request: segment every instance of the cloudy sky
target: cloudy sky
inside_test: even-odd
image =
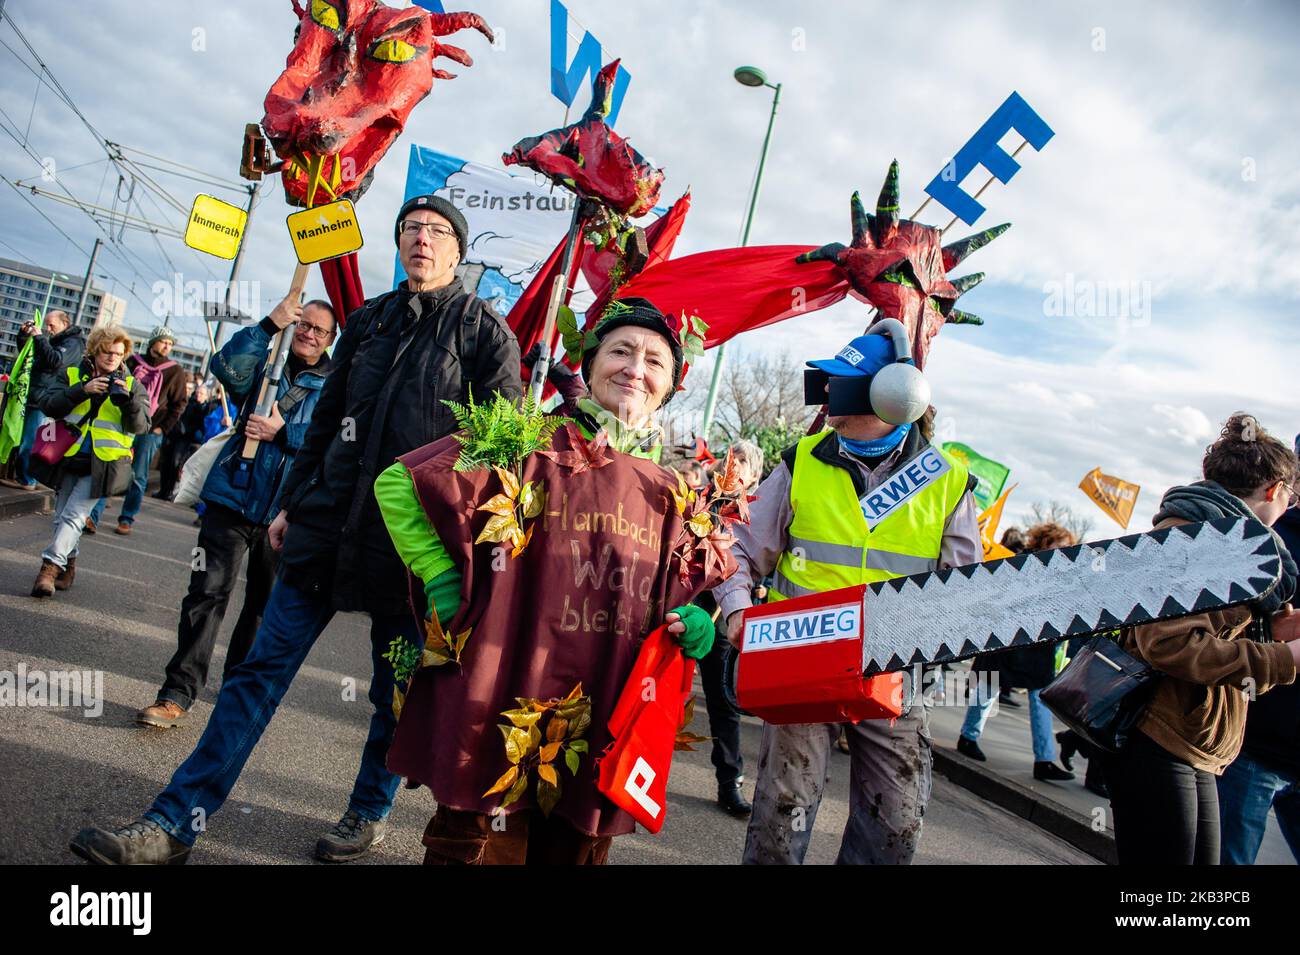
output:
[[[900,160],[905,214],[921,203],[924,185],[1012,90],[1017,90],[1057,133],[1042,152],[1022,151],[1019,175],[986,191],[981,227],[1009,220],[1014,228],[966,263],[989,278],[961,302],[987,324],[945,329],[928,366],[944,438],[965,442],[1012,468],[1011,518],[1021,518],[1032,502],[1056,499],[1094,517],[1094,537],[1119,532],[1075,487],[1094,466],[1142,485],[1133,527],[1145,527],[1165,487],[1197,477],[1201,454],[1227,413],[1246,408],[1288,442],[1300,429],[1294,392],[1300,267],[1300,145],[1294,97],[1300,86],[1300,7],[1293,3],[816,3],[702,0],[645,5],[565,0],[570,11],[633,75],[617,128],[667,171],[666,198],[691,188],[694,202],[677,254],[736,245],[770,103],[770,91],[743,88],[730,77],[735,66],[752,62],[784,88],[751,244],[848,242],[850,192],[874,196],[891,158]],[[8,0],[3,6],[89,122],[106,138],[234,181],[243,126],[262,117],[261,99],[283,66],[295,23],[289,0],[119,0],[66,4]],[[393,257],[386,238],[401,197],[410,142],[491,164],[518,138],[561,124],[564,110],[549,89],[549,3],[544,0],[480,0],[472,5],[500,34],[495,49],[473,32],[455,38],[477,61],[419,105],[361,204],[363,282],[370,295],[389,287]],[[117,183],[92,132],[18,61],[34,62],[9,24],[0,24],[0,116],[39,160],[8,136],[0,138],[0,174],[11,180],[36,176],[49,158],[61,184],[82,200],[109,205]],[[98,229],[79,211],[34,199],[71,242],[11,189],[0,183],[0,254],[80,275]],[[179,269],[186,280],[224,277],[225,263],[128,231],[124,247],[101,253],[99,283],[128,299],[128,323],[150,325],[151,284]],[[757,351],[788,352],[799,360],[832,354],[864,325],[865,306],[851,302],[740,338],[728,361]],[[244,277],[261,281],[265,309],[293,270],[279,188],[273,184],[258,209],[246,245]],[[187,202],[200,186],[159,174],[158,180]],[[921,219],[943,225],[951,217],[932,203]],[[707,361],[693,373],[693,388],[707,387]],[[972,192],[986,177],[979,169],[965,183]],[[180,325],[198,343],[197,319]]]

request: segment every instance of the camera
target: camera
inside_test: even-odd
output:
[[[116,405],[124,405],[130,401],[130,393],[126,385],[126,373],[123,369],[119,368],[108,374],[108,396]]]

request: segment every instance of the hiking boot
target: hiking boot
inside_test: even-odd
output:
[[[58,566],[47,559],[43,559],[39,573],[35,580],[30,594],[35,597],[48,597],[54,594],[56,587],[56,579],[61,572]]]
[[[142,818],[129,825],[112,831],[91,827],[83,829],[74,837],[69,847],[74,854],[93,864],[106,865],[174,865],[185,864],[192,849],[166,832],[154,820]]]
[[[54,583],[55,589],[59,591],[67,591],[72,585],[75,578],[75,563],[76,559],[69,557],[65,568],[57,574]]]
[[[958,736],[956,750],[961,754],[971,759],[981,762],[985,762],[988,759],[976,741],[967,738],[963,736]]]
[[[141,710],[136,714],[135,721],[138,725],[147,726],[162,729],[176,728],[185,720],[186,711],[173,701],[160,699],[153,704]]]
[[[97,533],[97,526],[95,521],[93,518],[87,517],[83,531],[83,533],[93,535]]]
[[[316,858],[330,862],[343,862],[355,859],[383,841],[386,827],[386,820],[371,821],[363,818],[350,808],[339,821],[318,840],[315,851]]]
[[[124,521],[120,521],[115,529],[116,534],[124,536],[130,535],[132,531],[132,527],[131,523]]]

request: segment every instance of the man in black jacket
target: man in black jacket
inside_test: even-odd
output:
[[[17,457],[16,477],[20,484],[31,489],[38,487],[29,470],[30,456],[39,427],[48,419],[41,406],[44,395],[52,388],[61,390],[66,384],[65,370],[80,363],[86,345],[82,330],[71,323],[71,317],[63,310],[52,310],[46,315],[43,329],[30,320],[21,326],[18,338],[19,347],[28,336],[32,339],[33,361],[25,414],[22,440]]]
[[[76,836],[71,849],[84,858],[109,865],[183,861],[209,816],[221,806],[299,666],[336,611],[364,611],[370,614],[373,673],[369,694],[375,712],[346,814],[316,845],[317,857],[332,862],[355,858],[380,841],[399,779],[386,770],[385,759],[396,723],[392,710],[393,669],[383,655],[395,637],[420,646],[425,640],[409,602],[407,574],[379,514],[373,491],[374,479],[400,455],[452,432],[455,422],[442,400],[489,399],[495,391],[513,399],[521,395],[519,346],[512,332],[486,304],[466,291],[454,275],[467,245],[467,227],[461,212],[441,197],[422,196],[406,201],[397,217],[395,236],[407,280],[401,287],[368,302],[349,317],[307,434],[281,492],[280,510],[269,531],[272,546],[281,549],[280,571],[251,653],[227,680],[197,748],[140,820],[113,832],[90,827]]]

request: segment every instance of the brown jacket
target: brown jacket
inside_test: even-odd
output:
[[[1243,739],[1249,693],[1261,694],[1273,686],[1292,683],[1296,678],[1296,667],[1286,643],[1262,644],[1241,636],[1253,617],[1249,607],[1239,606],[1126,629],[1120,641],[1124,649],[1163,673],[1138,729],[1172,754],[1198,769],[1219,775],[1238,755]],[[1158,529],[1188,522],[1171,517],[1157,525]]]

